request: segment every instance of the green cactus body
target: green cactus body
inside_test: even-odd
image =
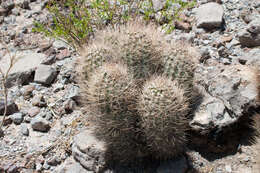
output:
[[[138,103],[138,109],[140,114],[141,120],[141,125],[145,135],[147,145],[149,149],[153,154],[155,158],[164,159],[168,159],[176,156],[183,152],[186,141],[186,133],[188,122],[186,116],[189,110],[187,100],[184,95],[184,91],[179,87],[177,83],[172,81],[167,78],[158,76],[153,78],[144,84],[143,91]]]

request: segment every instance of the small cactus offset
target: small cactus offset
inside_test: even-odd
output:
[[[144,132],[148,149],[153,153],[154,157],[161,159],[168,159],[176,156],[183,152],[185,146],[186,140],[186,133],[188,122],[186,116],[189,110],[188,105],[188,99],[184,95],[184,90],[181,89],[177,83],[165,77],[159,76],[153,78],[144,84],[143,91],[138,103],[138,109],[140,114],[141,120],[141,127]]]
[[[93,72],[88,81],[88,86],[87,90],[88,100],[91,107],[96,114],[96,123],[97,127],[96,132],[97,137],[106,142],[107,146],[112,152],[110,157],[117,161],[121,162],[125,162],[130,159],[131,161],[140,154],[138,144],[138,142],[135,142],[137,136],[136,129],[136,123],[138,120],[135,107],[135,103],[137,95],[137,91],[131,75],[129,75],[127,71],[127,67],[121,64],[108,63],[104,63],[103,65]]]

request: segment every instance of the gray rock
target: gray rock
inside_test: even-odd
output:
[[[46,132],[50,129],[50,125],[49,125],[48,121],[47,121],[43,118],[39,116],[36,116],[36,117],[32,119],[30,123],[31,123],[31,126],[33,130],[42,132]]]
[[[69,47],[69,45],[64,42],[60,40],[57,40],[53,42],[53,47],[59,50],[61,50],[65,49]]]
[[[157,12],[163,9],[166,3],[166,1],[164,0],[152,0],[153,7],[156,12]]]
[[[34,81],[38,83],[46,85],[50,85],[54,80],[56,78],[57,74],[56,70],[51,67],[52,66],[45,65],[42,65],[38,66],[38,67],[35,72]]]
[[[18,108],[18,107],[14,101],[9,99],[8,98],[7,105],[7,110],[6,114],[9,115],[10,115],[19,111]],[[3,115],[4,113],[5,106],[5,102],[3,98],[0,98],[0,115]]]
[[[228,66],[218,65],[214,67],[202,68],[196,71],[196,83],[201,92],[204,97],[201,103],[196,111],[193,119],[190,123],[190,126],[195,130],[203,132],[209,131],[215,128],[221,128],[229,125],[237,121],[243,114],[247,112],[250,107],[257,107],[257,97],[258,93],[257,86],[257,74],[255,69],[245,66],[240,65]]]
[[[45,60],[46,55],[39,53],[34,53],[30,51],[26,51],[24,52],[18,52],[16,55],[17,60],[16,62],[10,71],[7,81],[7,86],[10,87],[16,85],[23,85],[28,83],[32,81],[33,79],[33,72],[35,71],[36,67],[38,67],[43,60],[44,58]],[[7,55],[0,59],[0,68],[4,71],[2,72],[6,72],[9,66],[10,62],[10,57]]]
[[[199,28],[212,29],[216,28],[221,27],[221,25],[223,21],[224,10],[222,6],[220,4],[212,2],[206,4],[204,4],[199,7],[195,12],[196,12],[197,26]]]
[[[39,94],[40,95],[35,95],[32,100],[32,105],[35,106],[42,107],[46,106],[46,103],[44,98],[43,95]]]
[[[20,126],[21,130],[21,133],[25,136],[29,136],[29,130],[26,124],[21,124],[21,128]]]
[[[23,113],[19,112],[20,113],[15,113],[11,115],[10,116],[10,117],[15,124],[21,124],[23,120],[23,116],[24,118]]]
[[[256,49],[251,49],[250,51],[246,53],[242,56],[238,58],[238,60],[241,64],[252,65],[258,67],[260,67],[260,49],[258,48],[254,48]]]
[[[78,98],[79,100],[80,94],[80,90],[78,86],[72,85],[71,85],[68,90],[68,94],[67,94],[66,98],[75,100],[76,102]]]
[[[260,18],[257,18],[250,22],[247,27],[238,34],[238,38],[242,46],[251,47],[260,46]]]
[[[105,164],[105,160],[104,158],[106,149],[104,143],[98,140],[92,133],[93,133],[91,129],[86,129],[74,137],[72,149],[72,153],[75,160],[76,160],[85,168],[90,171],[99,172]]]
[[[2,2],[1,6],[5,9],[10,10],[8,11],[12,10],[15,6],[14,2],[11,0],[4,0],[6,1]]]
[[[188,167],[187,161],[185,157],[183,156],[179,158],[174,159],[176,160],[171,160],[163,162],[162,162],[160,166],[158,167],[156,172],[159,173],[185,173],[187,171]]]
[[[61,165],[57,167],[54,171],[54,173],[94,173],[93,171],[89,171],[84,168],[77,162],[72,158],[67,159],[62,165]]]

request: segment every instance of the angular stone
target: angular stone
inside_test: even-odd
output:
[[[238,38],[242,46],[251,47],[260,46],[260,18],[258,18],[250,22],[246,29],[245,29],[238,33]]]
[[[190,123],[190,126],[195,130],[201,131],[203,132],[225,127],[233,123],[238,121],[241,116],[248,112],[250,108],[257,107],[258,88],[257,75],[257,70],[251,67],[240,65],[228,66],[218,65],[214,67],[205,67],[200,69],[196,71],[195,80],[198,87],[200,88],[201,92],[200,92],[204,97],[201,103],[195,112],[195,115],[193,119]]]
[[[35,71],[36,67],[38,67],[43,60],[44,58],[45,60],[46,55],[39,53],[34,53],[30,51],[25,51],[23,52],[18,52],[16,55],[17,60],[10,71],[8,77],[7,82],[7,86],[10,87],[16,85],[22,85],[27,84],[32,81],[33,81],[33,72]],[[6,72],[9,67],[10,63],[10,57],[7,55],[0,60],[0,67],[4,73]]]
[[[216,28],[221,27],[221,25],[223,21],[224,10],[222,6],[220,4],[212,2],[201,5],[196,11],[197,27],[199,28],[212,29]]]
[[[49,122],[47,121],[43,118],[39,116],[36,116],[36,117],[32,119],[30,123],[31,123],[31,126],[33,130],[43,132],[47,132],[50,128]]]
[[[93,131],[90,129],[86,129],[73,138],[75,139],[74,140],[72,148],[72,152],[74,159],[78,161],[83,167],[90,171],[98,172],[104,167],[105,163],[105,154],[106,150],[105,145],[102,141],[100,141],[94,136],[93,135]]]
[[[51,67],[52,66],[45,65],[42,65],[38,66],[38,67],[35,72],[34,81],[38,83],[44,84],[45,85],[49,85],[53,82],[57,75],[57,74],[56,70]]]
[[[29,136],[29,130],[26,124],[21,124],[21,128],[20,126],[21,130],[22,135]]]
[[[15,113],[19,111],[17,106],[15,102],[12,100],[8,100],[7,103],[7,110],[6,115],[9,115]],[[4,113],[5,106],[5,102],[4,99],[0,99],[0,115],[3,115]]]
[[[21,124],[23,120],[23,115],[20,111],[19,113],[15,113],[11,115],[10,116],[10,117],[15,124]]]

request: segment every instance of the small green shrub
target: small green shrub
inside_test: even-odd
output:
[[[131,20],[141,17],[148,22],[152,21],[158,24],[163,24],[164,28],[166,28],[166,32],[170,33],[174,28],[174,20],[178,19],[178,16],[184,9],[189,8],[194,6],[195,0],[188,2],[184,2],[181,0],[167,0],[164,8],[162,9],[160,18],[166,19],[165,22],[161,23],[160,20],[155,20],[156,11],[154,11],[152,1],[150,0],[131,1],[125,0],[50,0],[47,6],[47,8],[51,15],[52,15],[53,21],[45,23],[35,22],[35,26],[32,31],[38,32],[42,32],[47,36],[56,38],[61,39],[65,41],[69,44],[75,47],[81,46],[89,40],[90,36],[94,34],[96,30],[101,30],[109,25],[114,27],[117,25],[126,23]],[[179,8],[175,8],[173,4],[179,4]]]

